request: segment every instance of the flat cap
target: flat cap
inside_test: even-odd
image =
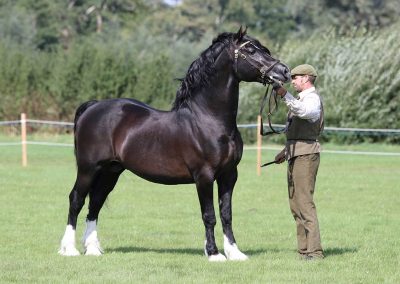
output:
[[[291,70],[291,76],[298,75],[309,75],[317,77],[317,73],[314,67],[308,64],[303,64],[297,66]]]

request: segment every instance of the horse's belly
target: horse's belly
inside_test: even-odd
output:
[[[184,175],[173,174],[167,173],[161,170],[157,172],[140,170],[136,169],[132,169],[128,168],[131,172],[140,177],[151,182],[162,184],[170,185],[183,184],[189,184],[194,182],[192,176],[183,174]]]
[[[155,151],[143,151],[139,154],[131,155],[123,161],[123,166],[135,174],[149,181],[164,184],[172,184],[193,183],[193,178],[189,170],[184,162],[174,155],[171,158],[168,154]]]

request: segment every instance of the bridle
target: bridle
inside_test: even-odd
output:
[[[261,77],[264,85],[269,85],[273,83],[275,81],[270,77],[266,75],[269,73],[279,62],[280,64],[280,60],[274,58],[270,55],[268,54],[266,55],[275,61],[275,62],[268,67],[264,65],[260,68],[256,67],[248,60],[246,55],[243,53],[239,51],[248,44],[252,45],[256,49],[260,50],[260,48],[259,48],[250,41],[243,42],[239,47],[234,50],[235,71],[237,72],[238,64],[238,60],[239,56],[244,60],[246,60],[250,65],[251,66],[256,69],[261,73]]]
[[[267,55],[275,61],[275,62],[268,67],[263,65],[261,68],[256,67],[248,60],[246,55],[239,51],[248,44],[252,45],[255,49],[261,50],[250,41],[246,41],[237,48],[234,51],[235,70],[237,74],[238,59],[239,57],[248,62],[252,67],[257,69],[261,73],[261,77],[264,85],[268,85],[264,97],[263,97],[259,113],[260,118],[260,135],[264,136],[272,134],[278,134],[283,133],[284,129],[280,130],[276,130],[272,127],[271,116],[273,111],[278,109],[278,104],[276,91],[273,89],[271,89],[271,92],[268,97],[268,93],[270,87],[276,80],[271,76],[266,76],[280,61],[274,58],[269,54]],[[268,103],[269,110],[267,115],[269,127],[271,131],[264,132],[262,117],[262,113],[266,104],[267,98],[268,98]],[[274,103],[274,107],[271,106],[271,101],[273,97]]]

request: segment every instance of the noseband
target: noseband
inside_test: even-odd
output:
[[[250,65],[256,69],[261,73],[261,77],[264,85],[269,85],[271,84],[275,81],[268,76],[267,75],[274,67],[276,65],[280,62],[279,60],[274,58],[268,54],[268,56],[274,60],[275,62],[268,67],[267,66],[263,66],[259,68],[255,66],[248,60],[246,55],[243,53],[239,51],[248,44],[251,44],[254,48],[259,49],[259,48],[252,44],[251,41],[247,41],[243,43],[237,48],[234,51],[235,69],[237,73],[238,64],[238,60],[239,56],[244,60],[246,60]]]

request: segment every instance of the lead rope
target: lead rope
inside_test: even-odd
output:
[[[276,130],[272,127],[271,116],[273,111],[278,109],[277,92],[273,89],[272,88],[271,92],[268,97],[268,92],[270,87],[269,83],[263,98],[262,101],[259,113],[260,117],[260,135],[265,136],[275,134],[279,134],[283,133],[285,129],[280,130]],[[267,96],[268,98],[268,108],[269,108],[267,116],[268,118],[268,124],[271,131],[264,132],[263,122],[262,118],[262,114],[264,109],[267,98]],[[259,167],[263,167],[277,163],[277,161],[272,161],[263,164]],[[271,109],[271,100],[272,96],[275,104],[273,109]]]
[[[263,97],[259,113],[260,117],[260,135],[265,136],[273,134],[279,134],[283,133],[285,129],[279,130],[275,130],[272,125],[271,118],[273,111],[278,110],[278,106],[277,95],[276,90],[272,89],[268,97],[268,92],[270,87],[270,84],[269,84]],[[268,123],[270,130],[271,131],[264,132],[264,129],[262,116],[267,99],[268,98],[268,113],[267,115],[268,119]],[[274,107],[271,106],[271,103],[273,97],[274,103]]]

